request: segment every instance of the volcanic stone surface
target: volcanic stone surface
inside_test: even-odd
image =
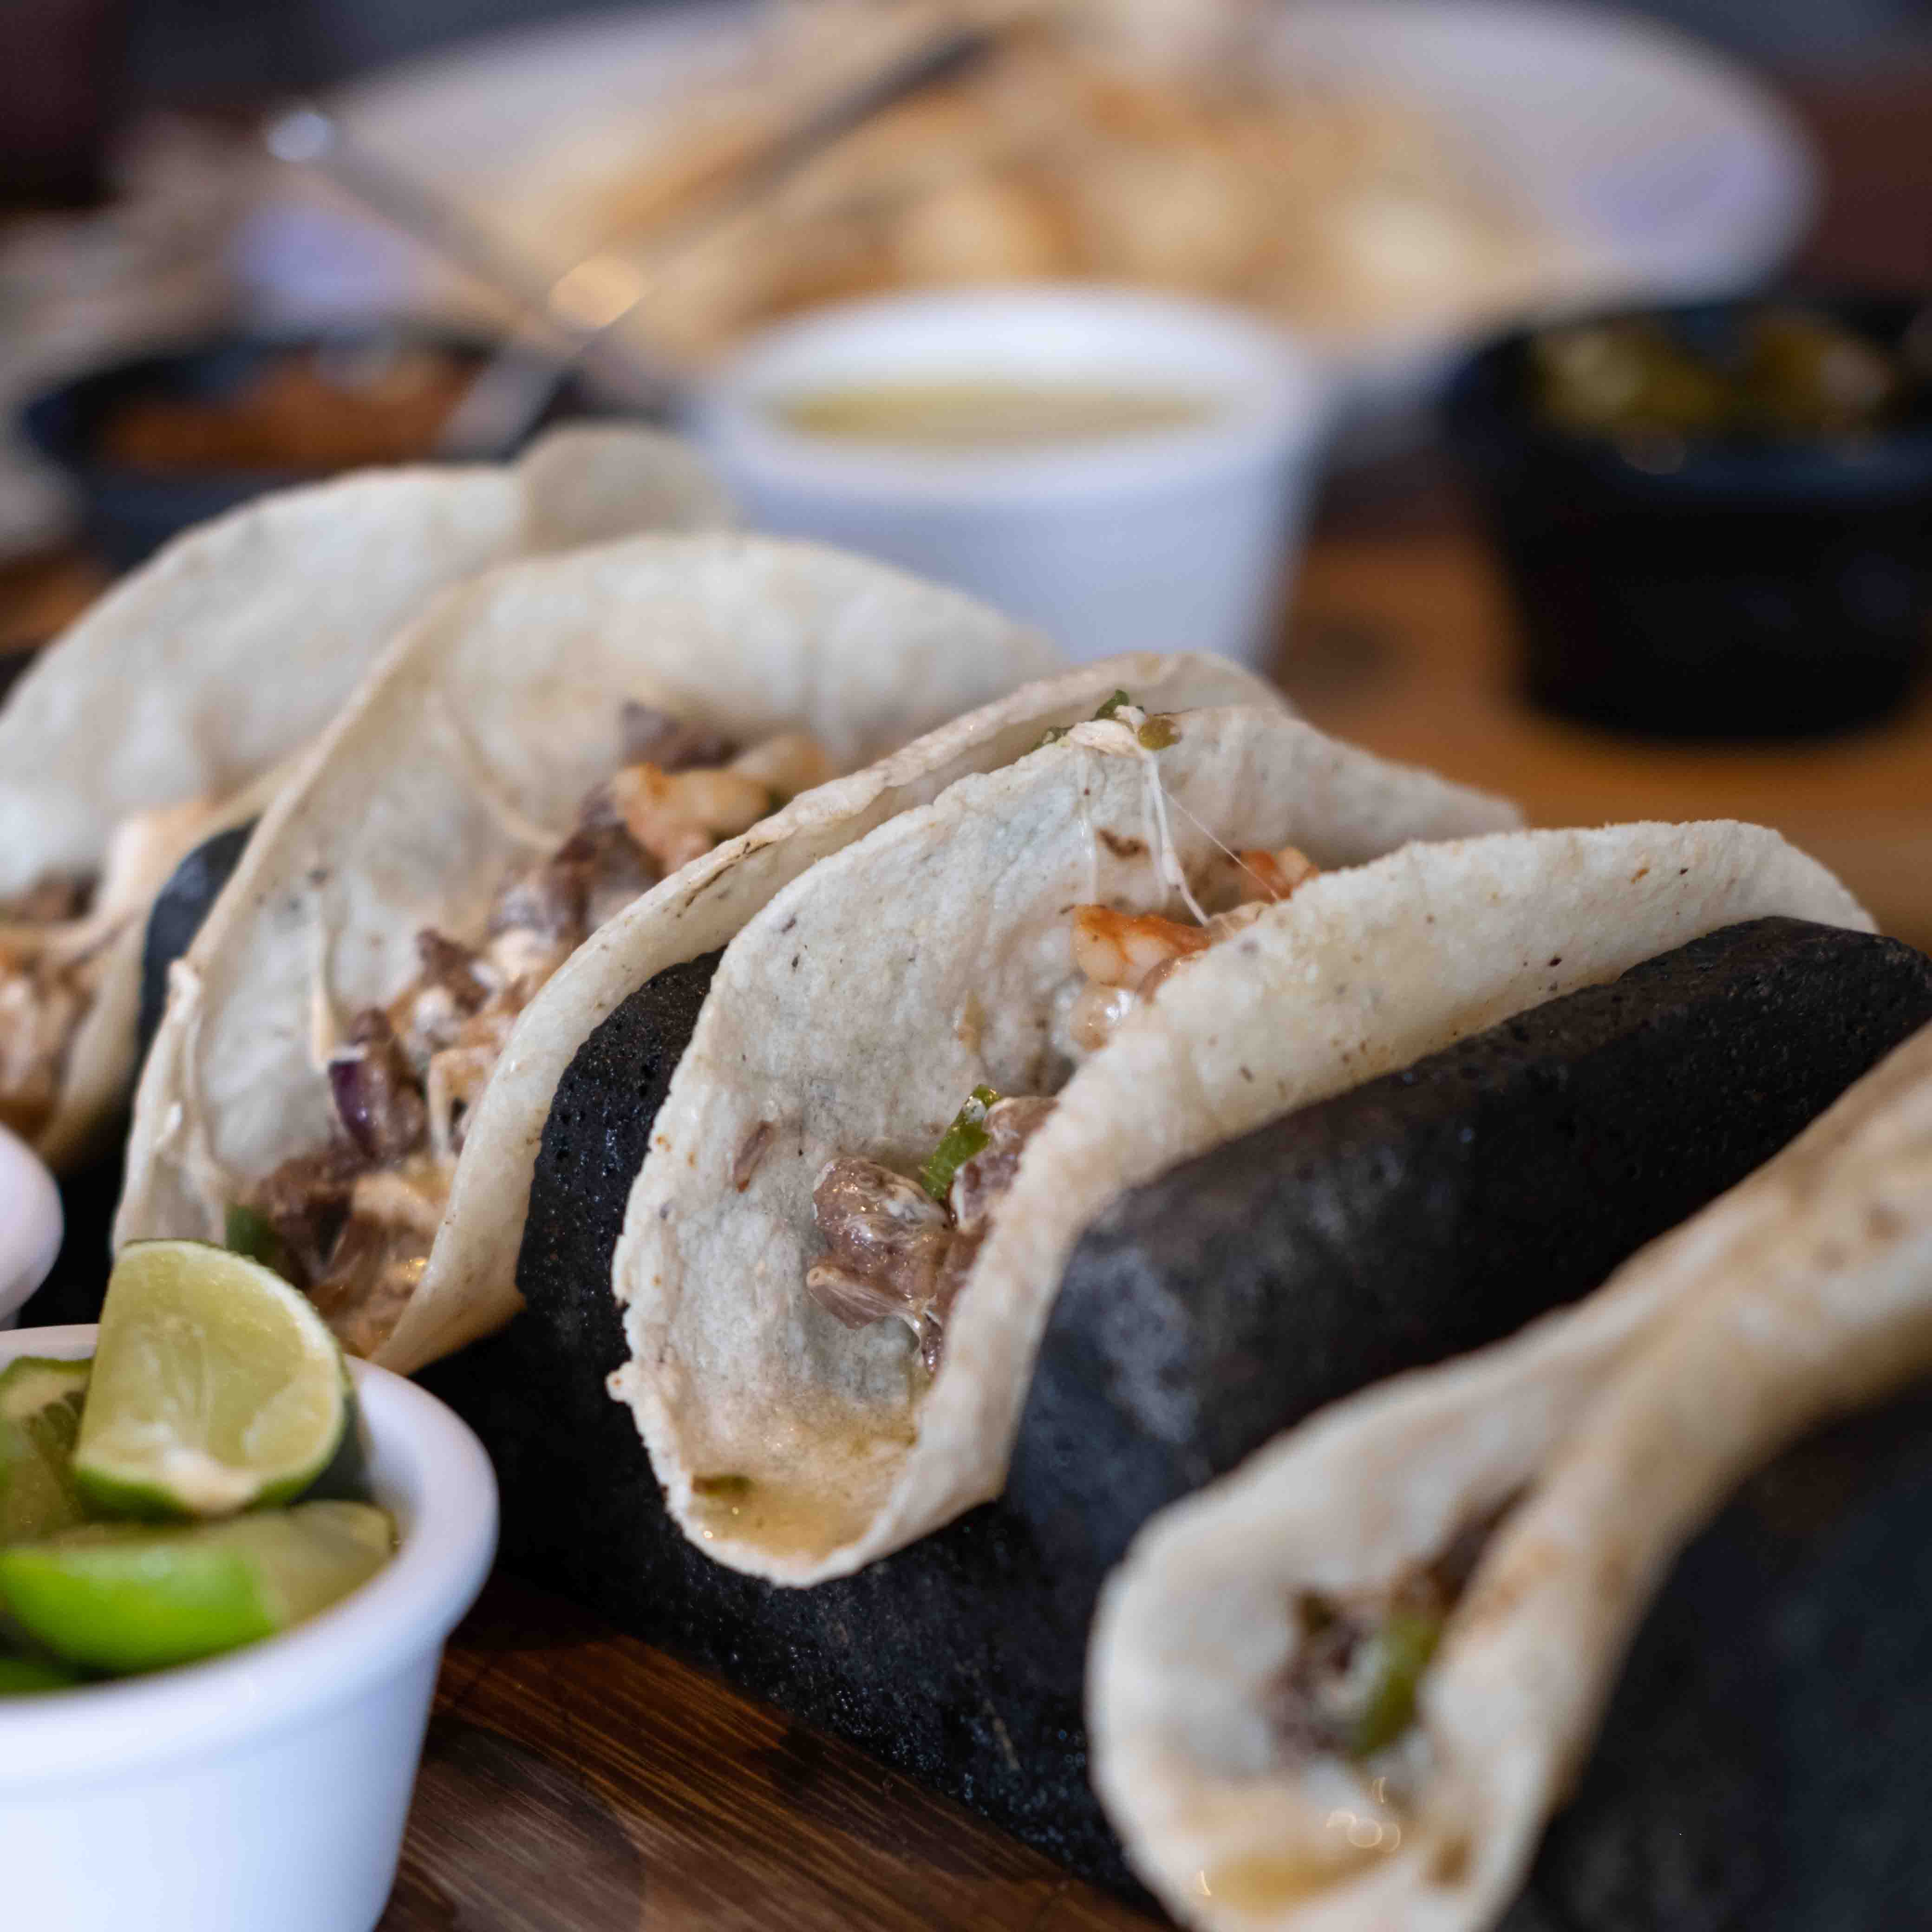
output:
[[[1814,1932],[1827,1927],[1903,1928],[1925,1924],[1932,1897],[1932,1753],[1925,1748],[1925,1715],[1932,1697],[1932,1386],[1922,1385],[1892,1402],[1814,1436],[1754,1478],[1678,1561],[1634,1642],[1597,1745],[1570,1804],[1552,1822],[1524,1897],[1504,1922],[1504,1932]]]
[[[176,867],[151,906],[143,940],[138,1027],[140,1057],[144,1060],[165,1012],[169,964],[185,953],[240,860],[256,820],[220,832],[190,850]]]
[[[1221,1474],[1280,1429],[1373,1381],[1480,1346],[1598,1286],[1624,1258],[1760,1166],[1903,1037],[1932,1020],[1932,961],[1898,942],[1780,917],[1726,927],[1600,985],[1555,1000],[1403,1070],[1270,1123],[1121,1197],[1086,1234],[1067,1269],[1037,1362],[1009,1489],[1036,1527],[1089,1571],[1111,1568],[1148,1514]]]
[[[1568,996],[1388,1078],[1271,1125],[1124,1197],[1082,1242],[1057,1304],[1030,1394],[1007,1495],[856,1576],[804,1591],[778,1590],[710,1563],[671,1524],[629,1415],[603,1388],[625,1353],[608,1285],[612,1253],[656,1107],[693,1024],[716,956],[658,976],[599,1025],[561,1082],[543,1138],[518,1278],[528,1306],[508,1328],[424,1376],[484,1436],[502,1480],[506,1562],[964,1802],[1080,1873],[1132,1895],[1136,1891],[1088,1785],[1080,1696],[1087,1625],[1104,1574],[1148,1514],[1222,1472],[1317,1406],[1376,1378],[1492,1340],[1593,1286],[1631,1251],[1749,1172],[1932,1012],[1932,962],[1895,943],[1778,920],[1729,928],[1599,988]]]

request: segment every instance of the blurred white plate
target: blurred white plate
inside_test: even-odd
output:
[[[1817,201],[1816,172],[1804,136],[1784,108],[1736,64],[1654,23],[1578,6],[1508,0],[1282,0],[1277,46],[1288,70],[1407,96],[1523,200],[1551,236],[1558,255],[1538,312],[1605,302],[1688,296],[1748,286],[1778,268],[1807,226]],[[344,92],[334,104],[366,142],[466,207],[487,229],[514,184],[582,130],[676,100],[728,63],[758,10],[736,0],[590,17],[486,40],[387,71]],[[270,306],[293,310],[428,298],[436,280],[373,238],[361,255],[345,228],[327,245],[314,206],[284,211],[301,236],[258,224],[249,265]],[[1353,414],[1383,415],[1419,400],[1461,345],[1457,332],[1398,326],[1366,334],[1333,360]]]

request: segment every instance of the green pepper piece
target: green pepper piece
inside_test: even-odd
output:
[[[229,1250],[252,1259],[286,1279],[292,1279],[287,1252],[271,1220],[259,1210],[239,1204],[230,1204],[224,1213],[224,1244]]]
[[[1002,1097],[996,1090],[984,1084],[975,1087],[919,1173],[920,1182],[931,1197],[944,1205],[947,1200],[952,1183],[960,1166],[986,1147],[988,1138],[983,1124],[988,1112]]]
[[[1124,688],[1117,688],[1094,714],[1094,722],[1111,721],[1122,707],[1131,705],[1132,700],[1129,693]],[[1068,736],[1071,727],[1051,727],[1044,730],[1034,748],[1037,749],[1060,741]]]
[[[1359,1761],[1396,1742],[1413,1724],[1419,1682],[1443,1634],[1442,1619],[1412,1611],[1396,1610],[1367,1641],[1371,1647],[1368,1688],[1349,1738],[1349,1756]]]

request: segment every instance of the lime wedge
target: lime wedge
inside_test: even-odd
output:
[[[69,1688],[83,1681],[65,1666],[34,1658],[0,1654],[0,1699]]]
[[[73,1480],[70,1466],[90,1371],[88,1363],[28,1357],[17,1358],[0,1372],[0,1545],[52,1534],[82,1522],[86,1513]]]
[[[347,1594],[379,1570],[394,1551],[394,1527],[386,1512],[368,1504],[330,1502],[306,1504],[212,1523],[156,1526],[128,1523],[86,1525],[44,1541],[0,1550],[0,1601],[29,1638],[71,1664],[116,1672],[147,1671],[208,1657],[290,1628]]]
[[[292,1499],[329,1463],[351,1422],[350,1384],[338,1344],[311,1303],[272,1270],[244,1257],[201,1243],[172,1240],[130,1244],[114,1268],[104,1302],[92,1377],[74,1460],[74,1477],[86,1500],[108,1513],[158,1519],[217,1516]]]

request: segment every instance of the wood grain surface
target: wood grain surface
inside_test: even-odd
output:
[[[1515,626],[1504,587],[1483,544],[1455,518],[1446,526],[1396,534],[1330,535],[1310,548],[1276,674],[1312,721],[1388,756],[1420,764],[1516,798],[1538,825],[1586,824],[1640,818],[1736,818],[1773,826],[1838,872],[1891,933],[1932,950],[1932,682],[1922,682],[1911,706],[1883,726],[1808,744],[1709,746],[1648,742],[1562,722],[1532,710],[1515,694]]]
[[[646,1646],[616,1635],[573,1607],[500,1577],[454,1636],[447,1653],[397,1886],[380,1932],[1143,1932],[1153,1922],[1076,1881],[970,1814]]]

